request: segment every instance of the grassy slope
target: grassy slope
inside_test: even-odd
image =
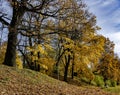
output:
[[[117,87],[111,87],[104,89],[107,91],[111,92],[112,93],[116,93],[116,95],[120,95],[120,86],[115,86]]]
[[[43,74],[26,69],[20,70],[18,70],[12,67],[8,67],[3,65],[0,65],[0,95],[112,95],[109,93],[107,93],[102,90],[98,88],[80,87],[68,84],[64,82],[59,81],[48,76]]]

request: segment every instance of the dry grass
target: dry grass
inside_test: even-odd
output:
[[[82,87],[68,84],[64,82],[60,81],[59,81],[41,73],[29,70],[28,69],[18,70],[12,67],[8,67],[3,65],[0,65],[0,95],[113,95],[111,94],[106,92],[99,88],[91,87]]]

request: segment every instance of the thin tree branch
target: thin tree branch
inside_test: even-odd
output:
[[[7,21],[2,18],[2,16],[0,16],[0,22],[8,26],[9,24]]]

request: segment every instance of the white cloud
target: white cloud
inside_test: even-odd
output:
[[[119,8],[115,10],[112,15],[112,18],[111,18],[114,23],[116,24],[120,23],[120,18],[119,20],[120,14],[120,8]]]
[[[105,36],[110,38],[111,41],[114,41],[115,45],[116,43],[115,52],[118,52],[116,51],[120,52],[120,32],[114,32],[116,33],[111,33],[105,34]]]
[[[101,0],[96,0],[95,2],[92,0],[85,0],[84,2],[88,4],[90,5],[88,6],[94,6],[98,5],[103,1]],[[92,3],[91,4],[91,2],[92,2]]]
[[[102,0],[102,5],[104,6],[108,6],[112,4],[117,2],[117,0]]]

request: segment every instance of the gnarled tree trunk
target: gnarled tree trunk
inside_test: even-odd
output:
[[[22,0],[20,4],[15,0],[11,1],[14,2],[12,6],[13,6],[13,16],[11,22],[9,26],[9,30],[8,39],[7,48],[4,61],[3,64],[10,66],[15,66],[16,64],[16,51],[17,37],[18,33],[17,29],[19,25],[20,21],[22,18],[25,12],[25,8],[24,10],[25,6],[25,2],[27,1],[23,0]]]
[[[12,28],[14,29],[9,29],[8,39],[7,48],[5,56],[4,63],[3,64],[10,66],[15,66],[16,62],[16,49],[17,37],[17,33],[16,29]]]

